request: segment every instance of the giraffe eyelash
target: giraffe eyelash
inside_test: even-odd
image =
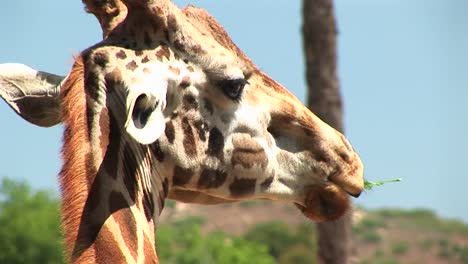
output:
[[[224,80],[219,82],[219,86],[222,90],[225,95],[230,99],[234,101],[239,102],[241,98],[246,84],[250,84],[249,83],[246,78],[238,78],[240,79],[236,79]]]

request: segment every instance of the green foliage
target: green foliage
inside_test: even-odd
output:
[[[353,227],[353,232],[356,234],[360,234],[358,233],[368,231],[370,230],[374,231],[377,229],[386,227],[386,224],[384,220],[380,218],[374,217],[367,217],[363,219],[360,222],[354,226]]]
[[[365,259],[360,261],[359,264],[398,264],[400,263],[397,259],[385,257],[383,253],[383,252],[380,251],[378,254],[373,254],[375,255],[373,258],[369,259]]]
[[[448,239],[444,238],[438,240],[438,251],[437,255],[442,258],[450,258],[452,257],[452,253],[450,249],[450,243]]]
[[[363,260],[359,263],[362,264],[397,264],[401,263],[397,260],[395,259],[391,259],[384,258],[380,259],[369,259]]]
[[[59,207],[57,199],[52,196],[50,192],[44,191],[34,191],[26,184],[22,182],[17,182],[4,178],[1,183],[0,194],[0,263],[62,263],[62,249],[61,244],[62,238],[59,226]]]
[[[437,231],[444,234],[449,235],[453,234],[464,235],[468,235],[468,226],[463,222],[459,220],[449,219],[441,219],[433,212],[429,210],[425,209],[415,209],[411,210],[395,209],[381,209],[374,212],[378,215],[385,218],[391,218],[396,220],[405,221],[407,226],[401,226],[408,229],[424,230]]]
[[[459,253],[460,259],[461,260],[463,264],[464,263],[468,264],[468,246],[465,246],[462,248],[461,249]]]
[[[250,241],[268,245],[269,251],[272,256],[278,259],[284,249],[294,243],[294,238],[287,226],[287,225],[281,222],[276,222],[263,223],[256,226],[252,229],[246,233],[245,238]]]
[[[379,243],[382,239],[380,235],[374,231],[367,231],[363,233],[362,232],[361,237],[363,242],[371,244]]]
[[[374,253],[374,258],[382,258],[385,254],[385,253],[382,249],[378,248]]]
[[[403,255],[407,253],[409,249],[409,247],[408,243],[403,241],[400,241],[393,244],[391,250],[393,254],[398,255]]]
[[[374,182],[365,180],[364,183],[364,189],[367,190],[372,190],[374,187],[381,186],[387,183],[399,182],[402,181],[402,178],[397,178],[395,179],[383,181]]]
[[[245,264],[249,263],[270,264],[306,263],[311,264],[317,263],[316,257],[317,249],[315,224],[304,224],[292,227],[280,222],[263,223],[251,228],[244,236],[236,237],[220,232],[204,234],[201,227],[205,224],[204,218],[190,217],[183,220],[160,226],[157,232],[157,249],[161,262],[165,264],[226,263],[234,263]],[[49,191],[34,191],[25,183],[4,179],[0,184],[0,263],[63,263],[61,242],[62,238],[59,227],[59,202]],[[463,240],[450,240],[452,234],[465,239],[468,234],[468,226],[461,221],[439,219],[432,211],[421,209],[413,210],[385,209],[376,211],[367,211],[364,218],[353,227],[353,232],[361,246],[364,243],[376,253],[360,263],[383,264],[397,264],[400,257],[409,251],[409,244],[386,237],[384,243],[379,243],[384,238],[380,235],[395,228],[414,232],[422,231],[430,235],[421,237],[417,247],[424,252],[429,252],[446,261],[455,261],[468,264],[468,248]],[[244,207],[261,206],[258,202],[250,203],[240,205]],[[167,200],[166,207],[173,207],[175,202]],[[384,247],[390,245],[389,249]]]
[[[254,241],[258,243],[266,245],[270,254],[280,263],[306,263],[311,264],[316,263],[317,246],[315,243],[315,225],[309,224],[302,224],[294,228],[289,228],[286,224],[276,221],[258,224],[247,232],[244,237],[250,241]]]
[[[216,232],[206,235],[202,235],[200,225],[203,221],[203,219],[191,217],[174,223],[170,225],[163,225],[157,229],[157,249],[161,263],[172,264],[191,264],[204,263],[208,264],[223,263],[231,263],[246,264],[253,263],[266,264],[275,263],[273,258],[269,255],[266,246],[240,238],[232,237],[220,232]]]
[[[431,239],[427,239],[429,238],[425,239],[419,243],[419,248],[424,252],[426,252],[430,250],[433,246],[434,245],[434,241]]]
[[[353,227],[353,231],[354,235],[361,239],[363,242],[371,244],[377,243],[381,241],[382,239],[380,235],[378,233],[378,229],[386,227],[386,225],[384,221],[378,217],[366,217]]]
[[[289,247],[288,248],[279,258],[278,263],[283,264],[288,264],[295,263],[302,264],[300,263],[307,264],[313,264],[317,263],[315,252],[311,252],[311,249],[307,247],[303,244],[296,244],[296,245]]]

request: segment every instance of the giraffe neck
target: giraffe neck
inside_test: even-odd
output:
[[[167,195],[167,181],[151,175],[155,165],[151,158],[153,152],[157,150],[157,142],[150,147],[136,144],[126,135],[121,132],[122,116],[118,111],[111,111],[107,108],[105,94],[99,92],[99,88],[89,84],[90,75],[83,78],[85,66],[79,56],[64,86],[63,95],[63,117],[65,125],[63,153],[64,163],[60,176],[60,182],[62,193],[62,223],[65,239],[65,246],[68,260],[73,263],[135,263],[158,262],[155,249],[155,226],[160,212],[164,204],[164,199]]]

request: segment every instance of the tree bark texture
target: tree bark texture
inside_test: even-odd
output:
[[[320,118],[339,131],[343,132],[343,116],[342,103],[337,72],[336,37],[337,33],[337,29],[334,12],[333,0],[303,0],[303,41],[306,63],[306,77],[308,88],[308,107]],[[332,222],[319,223],[317,226],[318,232],[318,259],[319,263],[328,264],[345,264],[350,263],[351,251],[351,211],[339,220]]]

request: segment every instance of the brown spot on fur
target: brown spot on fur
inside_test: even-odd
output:
[[[196,44],[192,46],[191,47],[191,48],[193,52],[194,53],[199,55],[203,55],[207,53],[205,49],[204,50],[200,44]]]
[[[304,151],[304,155],[305,154],[309,156],[314,160],[319,162],[330,163],[332,158],[331,157],[327,151],[323,149],[319,146],[317,146],[317,148],[314,147]]]
[[[246,168],[251,168],[255,165],[259,165],[263,168],[265,168],[268,163],[268,158],[265,152],[266,151],[255,151],[248,149],[238,150],[240,149],[235,149],[233,152],[231,161],[233,165],[237,165],[239,164]]]
[[[183,96],[183,108],[185,111],[196,110],[198,109],[198,103],[196,99],[193,95],[189,94],[187,94]]]
[[[163,151],[161,149],[159,140],[156,140],[151,146],[151,148],[150,148],[154,156],[159,162],[163,162],[165,157],[165,155]]]
[[[135,50],[135,55],[137,56],[141,56],[145,53],[141,50]]]
[[[169,60],[170,58],[170,51],[167,45],[161,44],[160,48],[156,51],[156,56],[159,61],[163,61],[163,58],[166,58],[164,59]]]
[[[223,161],[224,159],[224,155],[223,151],[224,147],[224,138],[221,132],[218,128],[214,127],[210,130],[210,133],[208,141],[208,148],[206,153],[211,156],[217,157],[219,160]]]
[[[158,33],[160,29],[160,22],[159,20],[151,19],[150,18],[150,22],[152,26],[152,28],[154,33]]]
[[[206,141],[206,134],[209,130],[208,124],[204,121],[200,119],[201,120],[196,120],[193,124],[198,133],[198,135],[201,141],[204,142]]]
[[[127,64],[126,67],[127,69],[133,71],[138,68],[138,67],[137,63],[133,60]]]
[[[232,142],[234,148],[231,160],[232,164],[235,165],[239,164],[246,168],[250,168],[255,165],[259,165],[263,168],[267,167],[268,161],[268,157],[265,152],[262,146],[248,135],[244,134],[237,134],[233,138]]]
[[[110,128],[109,139],[109,143],[102,165],[104,169],[109,175],[115,179],[117,178],[117,172],[118,166],[115,165],[119,163],[119,155],[121,140],[121,128],[117,125],[117,121],[112,113],[113,112],[109,112],[109,124]]]
[[[172,31],[176,31],[178,26],[176,18],[174,14],[169,14],[167,17],[167,19],[168,29]]]
[[[188,66],[187,69],[189,72],[194,72],[195,71],[193,67],[192,66]]]
[[[144,34],[144,40],[143,40],[145,45],[148,47],[151,47],[153,43],[153,41],[151,37],[147,31],[145,31]]]
[[[178,74],[179,76],[181,72],[179,68],[176,68],[172,66],[169,66],[169,71],[178,76]]]
[[[143,71],[145,74],[150,74],[151,72],[152,71],[148,68],[144,68]]]
[[[99,88],[100,78],[99,74],[94,71],[88,71],[85,76],[85,87],[86,95],[90,97],[92,99],[96,101],[100,100],[99,99]]]
[[[141,61],[142,63],[146,63],[150,61],[149,57],[147,56],[145,56]]]
[[[127,58],[126,52],[124,50],[120,50],[120,51],[116,53],[116,57],[120,59],[122,59],[122,60]]]
[[[176,186],[182,186],[188,183],[192,177],[194,173],[192,170],[183,168],[178,166],[175,166],[174,170],[173,181],[173,185]]]
[[[155,207],[152,193],[150,191],[146,190],[144,193],[142,200],[143,209],[146,219],[148,222],[152,220],[155,211]]]
[[[274,179],[274,178],[275,177],[272,176],[268,177],[265,181],[260,184],[261,190],[265,190],[270,187],[270,186],[272,183]]]
[[[123,179],[124,183],[132,201],[136,201],[137,190],[137,186],[136,177],[138,165],[139,165],[135,155],[129,143],[128,142],[125,146],[123,154],[124,174]]]
[[[109,250],[109,242],[112,242],[112,240],[108,241],[113,235],[109,228],[104,227],[100,233],[99,236],[94,245],[94,250],[100,254],[93,254],[94,258],[87,261],[76,261],[77,263],[81,262],[82,263],[126,263],[126,259],[122,251],[118,250]]]
[[[160,262],[158,262],[158,258],[156,255],[155,246],[148,237],[147,235],[144,235],[144,250],[143,248],[144,254],[144,263],[151,263],[155,264]],[[117,262],[107,262],[110,263],[119,263]]]
[[[206,98],[203,99],[204,105],[204,106],[207,112],[211,115],[214,113],[214,109],[212,104],[210,100]]]
[[[116,191],[112,191],[109,196],[109,210],[111,214],[119,210],[124,208],[128,208],[130,206],[126,200],[125,199],[122,193]]]
[[[225,172],[220,171],[211,169],[205,169],[201,174],[200,176],[197,184],[200,189],[218,188],[219,187],[225,182],[227,177],[227,173]]]
[[[91,213],[95,211],[99,206],[101,202],[102,197],[103,185],[102,187],[103,181],[102,177],[107,175],[99,174],[97,175],[96,176],[92,186],[91,192],[89,193],[93,195],[89,195],[87,200],[86,203],[86,208],[85,210]]]
[[[117,68],[115,68],[112,72],[108,73],[105,75],[105,79],[106,87],[108,92],[113,92],[115,88],[115,86],[122,83],[122,76],[120,70]]]
[[[130,29],[127,34],[129,35],[131,39],[135,39],[136,37],[136,33],[134,29]],[[126,24],[127,28],[128,28],[128,27]]]
[[[164,179],[162,183],[162,185],[165,199],[168,195],[169,187],[168,178],[164,178]]]
[[[181,81],[179,85],[180,87],[184,89],[190,86],[191,82],[191,80],[189,76],[184,76]]]
[[[104,50],[101,50],[93,54],[93,60],[94,64],[95,64],[103,68],[109,63],[109,56],[108,52]]]
[[[229,189],[232,195],[236,197],[245,196],[255,193],[256,179],[252,179],[236,178],[233,183],[230,184]]]
[[[173,46],[178,50],[182,52],[186,53],[187,51],[184,46],[183,42],[179,39],[175,39],[173,42]]]
[[[167,123],[166,121],[165,134],[167,139],[170,144],[173,144],[175,139],[175,129],[173,124],[172,121],[168,121]]]
[[[138,255],[137,253],[138,251],[137,225],[136,220],[130,209],[131,208],[124,208],[119,210],[112,214],[115,220],[119,225],[120,233],[133,258],[137,259]]]
[[[192,128],[189,122],[188,118],[184,117],[181,124],[184,136],[183,140],[183,144],[185,152],[187,156],[192,157],[196,155],[197,153],[196,144]]]

